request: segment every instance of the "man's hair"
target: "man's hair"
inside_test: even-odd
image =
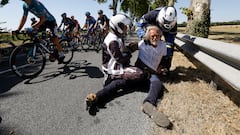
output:
[[[148,26],[145,34],[143,38],[145,40],[150,40],[150,31],[153,30],[157,30],[158,34],[159,32],[160,38],[162,36],[162,32],[158,27],[154,25],[149,25],[151,26]]]

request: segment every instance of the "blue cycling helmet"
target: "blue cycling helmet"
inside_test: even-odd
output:
[[[85,14],[86,16],[90,16],[91,15],[90,12],[87,11]]]

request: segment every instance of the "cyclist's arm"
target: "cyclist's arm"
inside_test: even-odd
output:
[[[41,16],[40,15],[39,20],[37,23],[33,24],[32,28],[35,29],[39,28],[46,20],[46,17],[45,16]]]
[[[96,21],[94,25],[94,29],[97,28],[98,24],[98,21]]]
[[[20,31],[23,27],[26,22],[27,18],[27,16],[23,15],[21,19],[20,23],[17,30]]]

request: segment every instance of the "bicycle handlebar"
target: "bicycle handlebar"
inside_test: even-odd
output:
[[[15,38],[15,36],[17,40],[25,40],[32,39],[33,36],[34,38],[34,35],[37,35],[38,31],[31,28],[27,28],[25,29],[20,32],[16,30],[17,31],[12,31],[12,37],[14,41]],[[24,37],[19,36],[21,35],[24,35]],[[27,36],[31,38],[25,38],[27,37]]]

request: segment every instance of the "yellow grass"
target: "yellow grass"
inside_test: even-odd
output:
[[[240,45],[240,25],[225,25],[223,26],[214,26],[210,27],[210,33],[208,38],[210,39],[217,40],[224,42],[237,44]],[[184,33],[185,29],[185,27],[178,27],[178,32]]]
[[[213,89],[209,83],[208,74],[202,70],[193,65],[181,52],[175,51],[173,59],[173,65],[171,68],[172,72],[170,78],[162,82],[168,91],[165,93],[162,101],[158,105],[159,110],[167,115],[172,122],[174,126],[172,130],[168,130],[155,126],[153,135],[228,135],[240,135],[240,108],[231,101],[228,97],[224,95],[222,91]]]

